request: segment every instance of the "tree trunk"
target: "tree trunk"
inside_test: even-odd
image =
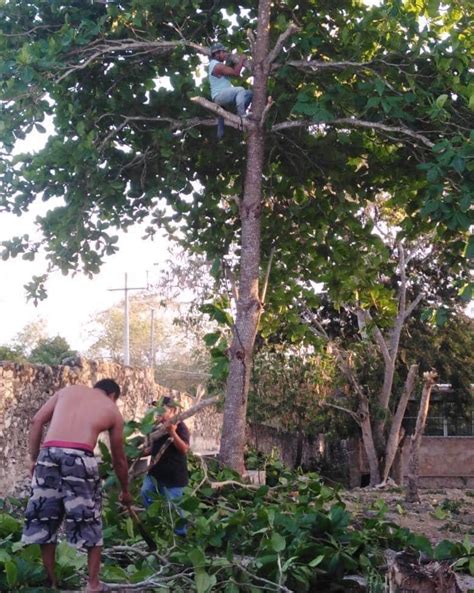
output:
[[[298,430],[297,435],[296,452],[294,465],[294,469],[301,467],[302,462],[303,450],[304,438],[304,434],[302,430]]]
[[[400,432],[407,405],[416,383],[416,375],[418,371],[418,365],[411,365],[405,382],[404,392],[403,393],[398,404],[397,409],[392,422],[389,437],[387,443],[385,455],[385,462],[383,474],[383,481],[385,482],[388,477],[400,443]]]
[[[254,79],[252,109],[252,119],[255,125],[250,127],[247,145],[247,162],[244,195],[240,206],[241,228],[241,252],[239,294],[232,342],[229,351],[230,360],[224,409],[223,428],[220,451],[220,458],[223,463],[240,473],[244,472],[244,453],[247,400],[251,370],[254,343],[262,308],[259,296],[260,240],[261,227],[262,181],[265,137],[262,119],[267,100],[267,94],[270,17],[271,0],[260,0],[259,5],[257,34],[253,58],[253,71]]]
[[[362,433],[362,438],[368,461],[370,474],[370,485],[374,486],[380,483],[380,468],[376,450],[373,437],[368,401],[366,397],[362,397],[359,393],[360,402],[359,407],[360,425]]]
[[[419,502],[418,485],[418,475],[419,451],[428,413],[432,388],[435,385],[437,374],[434,370],[423,374],[424,381],[422,395],[414,434],[411,436],[408,469],[406,500],[408,502]]]
[[[458,585],[455,573],[447,562],[438,562],[434,561],[424,564],[420,564],[418,556],[406,552],[398,553],[386,553],[388,559],[387,584],[389,593],[403,593],[407,592],[414,593],[462,593],[462,589]]]

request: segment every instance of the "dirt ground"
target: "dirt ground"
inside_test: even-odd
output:
[[[404,491],[400,488],[390,488],[382,490],[371,488],[359,488],[343,493],[342,497],[348,508],[355,516],[373,516],[377,510],[377,506],[383,501],[388,508],[385,518],[418,534],[426,536],[433,545],[444,539],[448,539],[454,542],[463,540],[466,535],[474,542],[474,490],[446,489],[420,490],[421,503],[406,503],[404,499]]]

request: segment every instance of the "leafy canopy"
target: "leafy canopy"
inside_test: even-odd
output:
[[[240,132],[228,128],[223,144],[216,144],[214,121],[189,99],[196,95],[208,96],[204,55],[210,42],[219,39],[239,51],[248,50],[247,29],[255,29],[257,2],[221,3],[219,11],[209,0],[146,2],[129,0],[117,3],[22,0],[1,4],[0,136],[5,156],[0,168],[1,210],[20,214],[41,198],[48,211],[37,219],[43,237],[37,240],[27,235],[3,242],[5,258],[18,255],[30,260],[43,248],[51,264],[66,273],[78,269],[97,274],[104,257],[118,250],[116,228],[126,228],[151,215],[150,234],[162,225],[191,248],[218,258],[238,248],[239,226],[238,197],[242,191],[245,146]],[[472,255],[473,244],[467,242],[471,200],[472,144],[469,132],[474,97],[469,75],[470,16],[464,4],[391,0],[370,8],[359,2],[297,2],[280,1],[271,21],[273,42],[293,20],[301,29],[285,43],[274,65],[269,91],[275,102],[268,115],[262,234],[264,256],[277,246],[278,260],[272,271],[273,292],[268,307],[281,313],[298,290],[300,279],[324,281],[333,292],[353,293],[373,284],[377,268],[387,257],[362,211],[381,192],[388,196],[388,206],[400,210],[399,231],[409,238],[429,232],[453,260]],[[44,132],[48,120],[55,126],[44,148],[35,154],[11,155],[16,142],[35,130]],[[28,288],[32,294],[44,296],[44,277],[37,277]]]

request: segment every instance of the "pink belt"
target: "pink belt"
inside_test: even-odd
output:
[[[83,450],[94,453],[94,447],[88,444],[84,443],[66,441],[56,440],[50,440],[43,443],[42,447],[56,447],[78,449]]]

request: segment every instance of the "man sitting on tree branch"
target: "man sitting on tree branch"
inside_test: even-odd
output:
[[[242,118],[246,116],[246,111],[252,100],[253,92],[242,87],[234,87],[228,78],[234,76],[239,76],[243,67],[244,67],[246,58],[242,55],[238,57],[238,61],[232,65],[228,65],[225,63],[229,55],[225,47],[220,43],[216,43],[211,46],[211,58],[208,69],[212,101],[223,107],[235,106],[238,115]],[[218,139],[222,138],[224,134],[224,118],[219,117],[217,135]]]

